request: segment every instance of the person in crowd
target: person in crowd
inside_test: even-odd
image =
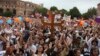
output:
[[[74,50],[74,56],[84,56],[82,55],[81,54],[81,50],[78,48]]]
[[[66,20],[65,23],[69,23],[66,28],[66,25],[62,25],[64,26],[61,31],[60,27],[57,27],[53,26],[55,27],[54,32],[51,37],[51,30],[50,26],[43,27],[43,23],[42,25],[41,21],[39,22],[40,19],[36,19],[34,20],[38,20],[38,21],[30,23],[28,22],[24,22],[26,21],[19,23],[13,22],[13,24],[7,24],[7,23],[0,25],[0,55],[3,54],[5,54],[5,56],[83,56],[81,55],[88,56],[98,56],[100,51],[99,48],[100,50],[100,31],[99,33],[100,27],[89,26],[83,27],[78,26],[74,26],[74,23],[78,25],[75,21],[71,20],[67,22]]]
[[[99,49],[95,47],[91,49],[90,56],[99,56]]]

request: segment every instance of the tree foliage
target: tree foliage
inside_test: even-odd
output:
[[[77,7],[72,7],[74,8],[70,9],[69,14],[70,14],[72,18],[77,17],[77,18],[82,16],[81,15],[81,14]]]
[[[88,9],[88,10],[85,14],[84,12],[82,16],[87,19],[88,18],[90,18],[91,16],[91,18],[98,13],[95,11],[97,11],[96,8],[92,8]]]
[[[3,13],[3,16],[8,17],[14,16],[12,15],[14,14],[10,11],[7,11]]]
[[[62,9],[57,12],[60,13],[63,18],[64,14],[68,15],[68,11],[64,9]]]
[[[44,16],[47,14],[48,9],[43,7],[39,7],[41,8],[36,8],[33,13],[38,12]]]
[[[59,9],[55,6],[53,6],[49,9],[52,11],[55,11]]]
[[[68,11],[64,9],[59,10],[63,13],[61,14],[64,14],[68,15]]]

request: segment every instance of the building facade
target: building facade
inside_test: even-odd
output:
[[[100,16],[100,2],[97,6],[97,16]]]
[[[40,5],[35,4],[31,2],[29,2],[18,0],[0,0],[0,14],[1,16],[4,12],[9,11],[13,13],[13,15],[20,16],[18,15],[26,16],[30,15],[33,11],[35,8],[40,7]]]

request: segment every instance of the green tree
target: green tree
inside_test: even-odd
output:
[[[14,14],[10,11],[7,11],[3,13],[3,16],[8,17],[14,16],[12,15]]]
[[[83,18],[88,19],[88,13],[83,13],[82,16]]]
[[[33,12],[33,13],[37,12],[41,13],[44,17],[47,13],[48,9],[43,7],[39,7],[41,8],[36,8]]]
[[[81,14],[77,7],[72,7],[74,8],[70,9],[69,14],[70,14],[72,18],[77,17],[77,18],[82,16],[81,15]]]
[[[59,9],[55,6],[53,6],[49,9],[52,11],[55,11]]]
[[[46,8],[40,8],[39,11],[43,16],[47,15],[47,13],[48,9]]]
[[[63,13],[61,14],[64,14],[68,15],[68,11],[64,9],[59,10]]]
[[[84,12],[82,16],[87,19],[88,18],[90,18],[91,16],[91,18],[98,13],[95,11],[97,11],[96,8],[92,7],[94,8],[87,9],[89,10],[85,13]]]
[[[68,15],[68,11],[64,9],[63,9],[59,10],[59,11],[62,16],[64,16],[64,14]]]

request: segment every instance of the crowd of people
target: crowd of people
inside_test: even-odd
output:
[[[0,25],[0,56],[99,56],[100,50],[100,25],[99,27],[96,23],[92,24],[88,19],[89,23],[84,26],[79,24],[80,23],[76,20],[77,21],[72,20],[68,22],[69,21],[65,21],[63,27],[62,31],[61,29],[60,31],[60,27],[55,26],[55,30],[54,30],[52,35],[54,36],[51,36],[50,26],[45,26],[44,28],[42,22],[41,24],[41,19],[37,19],[33,18],[36,20],[38,20],[34,22],[36,23],[31,22],[31,23],[24,21],[22,23],[14,22],[12,24],[8,24],[6,23]]]

